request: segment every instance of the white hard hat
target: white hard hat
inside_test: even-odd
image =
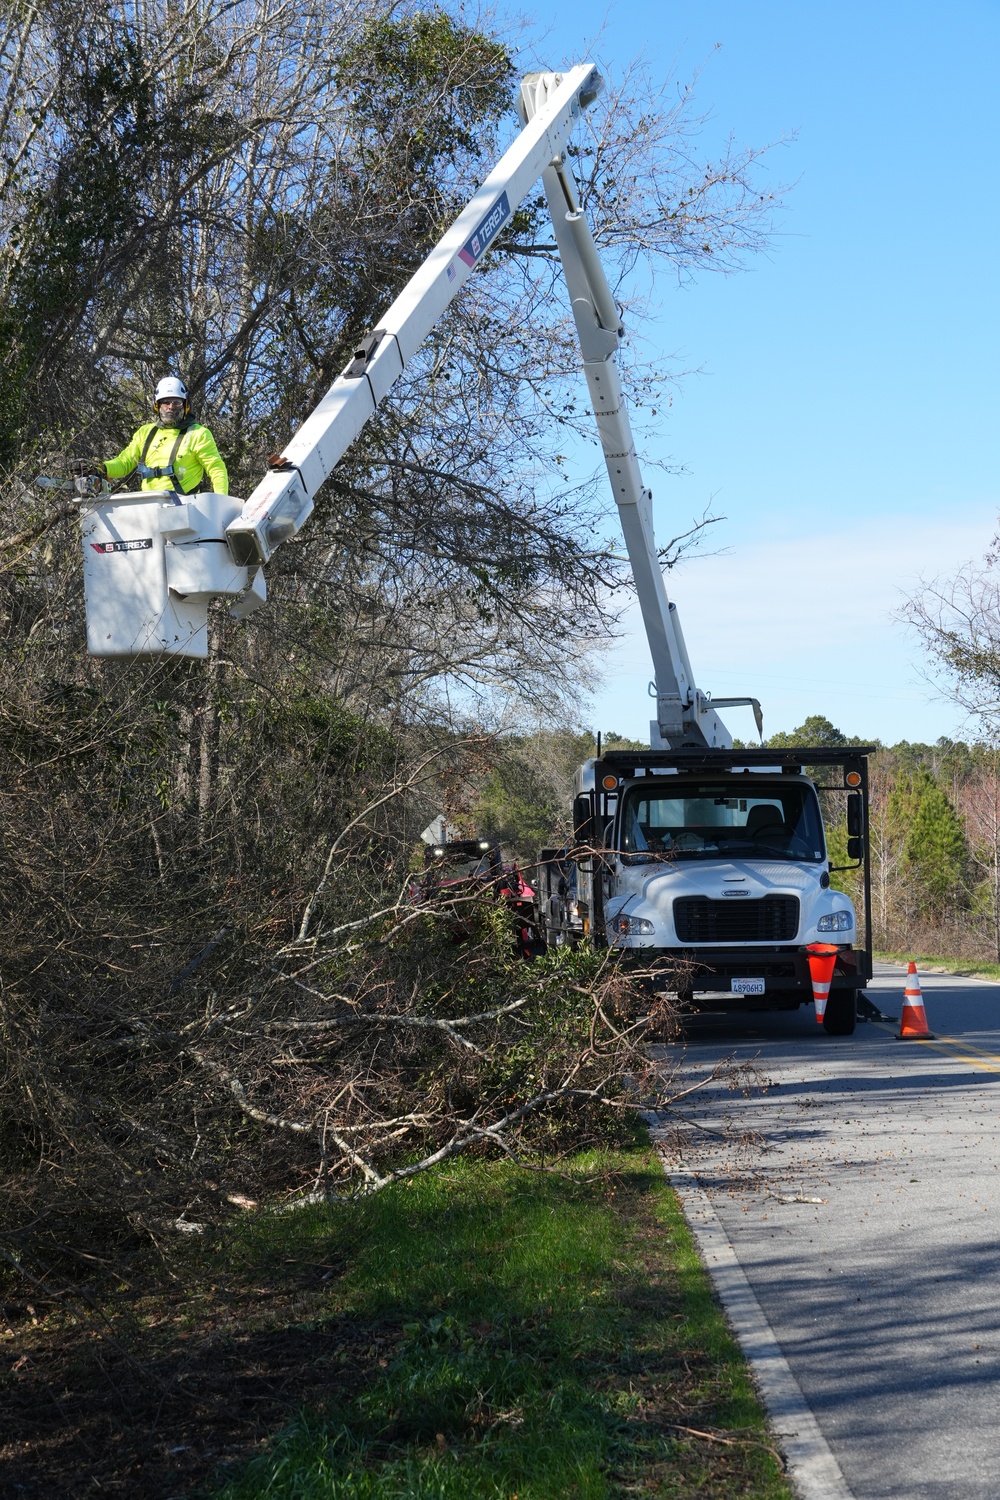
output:
[[[154,404],[164,400],[173,398],[180,399],[186,402],[188,397],[188,390],[178,377],[164,377],[159,382],[156,388],[154,398]]]

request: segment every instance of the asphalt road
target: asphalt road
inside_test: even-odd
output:
[[[920,975],[933,1042],[898,1042],[893,1024],[863,1023],[852,1038],[829,1038],[807,1009],[790,1013],[706,1016],[692,1021],[682,1071],[690,1083],[725,1057],[756,1064],[772,1086],[747,1098],[715,1084],[682,1106],[687,1119],[719,1131],[728,1121],[757,1133],[758,1141],[741,1149],[680,1120],[673,1149],[705,1187],[778,1341],[856,1500],[998,1500],[1000,1483],[1000,985],[948,976]],[[900,1016],[904,971],[882,965],[868,991],[883,1011]]]

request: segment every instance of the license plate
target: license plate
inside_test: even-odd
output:
[[[761,978],[731,978],[731,991],[736,994],[751,995],[761,995],[765,993],[765,979]]]

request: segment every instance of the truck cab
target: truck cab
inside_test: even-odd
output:
[[[628,952],[640,963],[674,971],[674,987],[686,1002],[699,1008],[792,1008],[813,999],[808,950],[816,942],[837,947],[836,965],[823,1025],[833,1035],[853,1032],[857,993],[871,977],[867,749],[818,747],[792,750],[698,749],[609,753],[581,768],[574,806],[579,907],[591,942]],[[833,866],[824,827],[824,802],[828,818],[846,816],[848,865]],[[861,910],[830,879],[839,870],[856,871]]]

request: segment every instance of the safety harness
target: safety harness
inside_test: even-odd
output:
[[[161,427],[158,423],[153,425],[146,437],[136,471],[142,480],[151,479],[169,479],[173,480],[177,478],[174,465],[183,438],[192,424],[190,419],[185,419],[177,430],[177,435],[172,446],[166,466],[160,467],[151,467],[144,463],[154,438],[160,431],[169,430]],[[177,504],[181,503],[177,487],[172,483],[169,488]],[[180,494],[187,493],[180,490]]]

